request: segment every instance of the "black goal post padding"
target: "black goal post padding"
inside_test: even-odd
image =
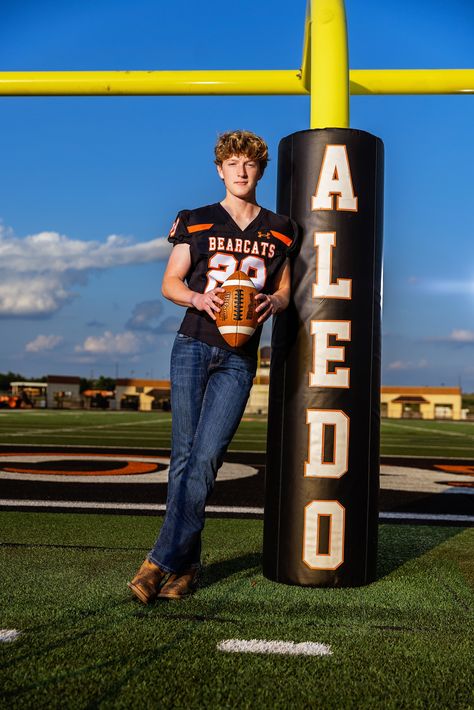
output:
[[[291,216],[301,227],[300,248],[292,260],[292,296],[289,308],[273,319],[265,503],[263,566],[265,577],[284,583],[312,586],[359,586],[375,580],[377,544],[380,429],[381,289],[383,203],[383,142],[367,132],[351,129],[329,128],[301,131],[284,138],[279,147],[277,212]]]

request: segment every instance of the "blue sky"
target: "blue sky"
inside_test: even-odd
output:
[[[217,134],[231,128],[248,128],[266,137],[273,159],[259,187],[259,202],[274,210],[278,142],[283,136],[309,127],[309,99],[303,97],[112,97],[0,98],[0,133],[2,164],[0,179],[0,371],[15,370],[30,378],[47,373],[168,378],[170,347],[184,310],[162,299],[160,285],[169,249],[164,239],[177,211],[222,199],[222,187],[211,158]],[[474,391],[474,228],[472,191],[474,96],[351,97],[351,125],[382,137],[386,152],[384,249],[383,384],[462,385],[464,391]],[[305,0],[290,5],[283,0],[242,1],[227,5],[213,0],[197,5],[186,0],[174,5],[148,0],[89,0],[57,2],[7,1],[0,6],[0,70],[279,69],[300,68],[305,14]],[[347,0],[350,68],[474,68],[474,4],[468,0],[417,2]],[[269,342],[270,332],[266,327],[263,342]]]

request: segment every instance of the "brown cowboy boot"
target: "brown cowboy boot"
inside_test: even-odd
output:
[[[172,573],[161,589],[158,598],[177,599],[181,599],[190,595],[196,590],[200,572],[200,568],[189,568],[179,573]]]
[[[145,559],[135,577],[127,585],[134,595],[142,602],[146,604],[156,598],[161,583],[168,573],[157,565],[147,559]]]

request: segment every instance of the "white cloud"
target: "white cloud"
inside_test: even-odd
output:
[[[127,329],[141,334],[142,340],[146,338],[147,333],[149,342],[155,342],[151,336],[161,336],[176,333],[178,329],[182,319],[181,317],[169,316],[161,320],[160,319],[163,309],[162,301],[158,300],[139,302],[134,308],[131,316],[124,326]]]
[[[75,347],[75,352],[87,353],[93,355],[130,355],[137,354],[141,349],[142,343],[142,339],[130,331],[114,334],[110,331],[106,331],[100,336],[90,336],[85,339],[83,344]]]
[[[125,327],[132,330],[149,331],[153,331],[156,324],[163,311],[163,303],[159,300],[139,302],[134,308],[131,318],[127,322]]]
[[[155,328],[153,332],[158,335],[176,334],[182,321],[181,317],[170,316],[162,320],[156,328]]]
[[[474,343],[474,331],[467,330],[463,329],[454,329],[448,338],[448,340],[452,342],[463,343]]]
[[[50,351],[56,348],[62,343],[64,339],[62,336],[54,335],[44,335],[40,334],[33,340],[27,343],[25,348],[27,352],[31,352],[35,353],[45,351]]]
[[[439,343],[448,343],[458,345],[470,345],[474,344],[474,331],[466,329],[454,329],[448,336],[432,338],[427,339],[428,342]]]
[[[474,295],[474,279],[468,280],[448,280],[435,279],[431,280],[427,280],[419,284],[427,291],[438,293],[460,295]]]
[[[28,276],[24,274],[17,276],[12,273],[4,273],[0,267],[0,316],[35,316],[53,313],[73,298],[73,292],[67,288],[66,280],[59,277],[55,274],[33,275]]]
[[[392,362],[387,365],[387,370],[398,371],[409,371],[413,370],[424,369],[428,367],[428,360],[422,359],[417,362],[397,360]]]
[[[121,265],[144,263],[165,259],[169,254],[171,247],[164,237],[136,244],[129,238],[117,235],[109,235],[105,242],[89,241],[73,239],[55,232],[42,232],[22,238],[14,237],[10,230],[6,230],[0,226],[0,262],[8,265],[8,269],[17,273],[44,272],[60,273],[71,270],[78,271],[108,268]]]
[[[157,238],[146,242],[134,243],[131,239],[112,234],[103,242],[73,239],[55,232],[42,232],[22,238],[16,237],[12,230],[0,225],[0,316],[22,317],[27,316],[46,316],[58,310],[75,295],[72,289],[73,285],[86,283],[90,272],[122,266],[152,262],[167,259],[171,246],[165,238]]]

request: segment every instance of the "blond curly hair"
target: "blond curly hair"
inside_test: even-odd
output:
[[[263,139],[250,131],[242,130],[235,130],[233,131],[228,131],[219,135],[215,148],[215,165],[221,165],[224,160],[228,159],[233,155],[244,155],[250,159],[259,162],[261,174],[263,174],[269,160],[267,144]]]

